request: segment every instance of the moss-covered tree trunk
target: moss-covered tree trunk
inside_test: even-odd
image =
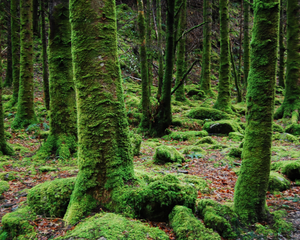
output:
[[[251,223],[265,219],[267,211],[266,206],[266,194],[268,186],[271,157],[272,130],[274,103],[274,91],[276,75],[277,56],[278,44],[279,4],[278,0],[254,0],[254,24],[251,45],[251,61],[250,72],[248,80],[247,105],[247,116],[246,114],[247,123],[243,149],[241,170],[235,187],[234,204],[234,209],[239,215],[241,219]]]
[[[54,153],[61,158],[66,159],[70,157],[76,150],[77,141],[76,114],[76,105],[75,88],[73,80],[71,45],[71,26],[69,20],[69,0],[49,0],[49,6],[50,18],[49,53],[50,91],[50,134],[47,139],[47,140],[38,152],[35,158],[40,158],[44,159]]]
[[[18,9],[20,0],[11,0],[11,16],[12,14],[11,23],[11,30],[12,36],[11,34],[12,52],[12,57],[13,77],[13,96],[10,102],[12,106],[16,104],[18,100],[19,85],[20,75],[20,35],[19,37],[20,31],[19,18]]]
[[[231,107],[231,103],[230,80],[230,62],[229,39],[229,23],[228,4],[228,0],[220,0],[219,5],[220,11],[219,9],[220,17],[220,35],[221,39],[220,62],[219,80],[218,91],[218,95],[217,100],[214,106],[214,108],[224,111],[229,113],[232,112]]]
[[[116,8],[114,0],[70,0],[70,15],[72,34],[72,51],[78,112],[78,157],[79,171],[68,208],[64,218],[67,222],[73,224],[99,204],[104,205],[110,201],[111,192],[114,188],[121,187],[133,178],[133,164],[130,144],[128,134],[128,127],[125,112],[120,68],[117,53],[117,41]]]
[[[12,124],[12,128],[22,128],[36,122],[36,118],[34,110],[33,93],[33,39],[32,22],[32,0],[20,0],[20,16],[21,20],[20,43],[20,77],[18,99],[18,107],[16,116]]]
[[[243,80],[245,88],[247,85],[248,77],[250,66],[250,34],[249,19],[250,5],[248,1],[249,0],[244,0],[244,36],[243,43],[244,53],[243,57],[244,65],[244,78]]]
[[[212,20],[212,7],[211,0],[204,0],[203,12],[204,18],[204,22],[206,22],[206,25],[204,26],[205,30],[203,51],[202,70],[200,86],[200,89],[204,91],[206,93],[210,95],[214,94],[213,93],[211,89],[211,40]]]
[[[7,60],[6,75],[4,83],[4,87],[8,87],[12,86],[13,78],[12,58],[12,49],[11,34],[12,34],[11,27],[11,21],[10,6],[10,2],[11,0],[6,1],[8,2],[6,9],[6,11],[10,14],[7,14]]]
[[[185,60],[186,50],[186,36],[183,36],[178,43],[177,51],[177,55],[176,68],[177,68],[176,75],[176,86],[181,82],[186,70],[186,64]],[[186,8],[187,4],[186,0],[179,1],[181,4],[180,12],[178,18],[179,16],[179,20],[177,30],[177,39],[182,35],[186,28],[187,23],[186,18]],[[176,90],[175,95],[175,99],[178,101],[184,101],[185,99],[184,84],[183,84]]]
[[[162,42],[162,30],[161,11],[161,0],[156,0],[156,17],[157,21],[158,37],[157,41],[158,53],[158,87],[157,98],[160,99],[163,80],[163,61]]]
[[[43,72],[43,80],[44,96],[44,100],[46,108],[48,111],[50,108],[50,100],[49,85],[48,66],[47,62],[48,62],[47,46],[46,31],[45,21],[45,17],[46,1],[44,4],[44,1],[40,1],[41,17],[41,28],[42,48],[42,52]]]
[[[149,83],[148,79],[149,79],[148,71],[147,52],[146,47],[147,43],[146,36],[146,31],[145,20],[143,2],[142,0],[138,0],[137,2],[138,8],[138,20],[139,34],[140,56],[140,65],[142,84],[142,115],[143,113],[142,119],[140,125],[141,130],[144,131],[149,129],[150,121],[150,112]]]
[[[285,53],[284,34],[284,7],[283,0],[281,0],[280,3],[280,15],[279,40],[279,86],[282,86],[280,87],[285,88],[285,77],[284,73],[285,67],[285,59],[284,57]]]
[[[165,132],[166,128],[168,128],[172,121],[171,106],[171,92],[172,80],[174,60],[174,16],[175,4],[173,0],[167,0],[168,9],[167,14],[167,37],[166,50],[165,63],[166,61],[162,89],[162,94],[158,108],[158,111],[154,117],[152,124],[152,129],[153,135],[162,136]]]
[[[151,51],[152,45],[152,35],[151,37],[152,27],[153,27],[151,19],[152,19],[152,0],[146,0],[146,23],[146,36],[147,54],[147,59],[148,65],[147,63],[148,70],[147,72],[148,76],[148,80],[149,96],[151,96],[151,87],[153,83],[153,69],[152,62],[153,64],[152,49]]]
[[[285,95],[283,103],[277,110],[275,114],[274,118],[288,117],[292,118],[292,123],[297,123],[299,117],[300,103],[300,46],[300,20],[299,22],[300,14],[300,2],[297,0],[288,0],[287,3],[287,51],[286,72]]]
[[[38,12],[39,4],[39,0],[31,0],[33,1],[33,34],[37,36],[39,36],[39,14]],[[45,2],[42,0],[40,0],[41,2]]]

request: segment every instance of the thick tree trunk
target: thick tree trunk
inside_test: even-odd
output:
[[[11,26],[11,22],[12,18],[11,18],[10,14],[8,14],[7,15],[7,60],[6,75],[4,83],[4,87],[8,87],[12,86],[13,78],[12,58],[12,46],[11,33],[12,35]],[[12,0],[9,0],[7,6],[7,11],[10,13],[10,1]]]
[[[34,110],[33,97],[33,46],[32,15],[32,0],[20,0],[20,12],[21,22],[20,43],[21,47],[20,54],[20,76],[18,100],[18,108],[16,116],[12,124],[12,128],[22,128],[36,122],[36,118]]]
[[[278,47],[279,5],[278,0],[255,0],[254,5],[254,23],[251,47],[251,68],[248,80],[247,105],[247,124],[243,149],[241,170],[235,187],[234,208],[242,220],[252,223],[266,219],[267,210],[266,207],[266,194],[268,186],[271,158],[272,130],[274,103],[274,91],[276,75],[277,55]]]
[[[117,41],[116,8],[114,0],[70,0],[70,16],[72,32],[72,51],[77,103],[78,117],[78,157],[79,171],[69,205],[64,218],[70,225],[75,223],[99,204],[107,204],[110,200],[111,192],[114,188],[121,187],[133,178],[133,164],[124,104],[120,68],[117,53]]]

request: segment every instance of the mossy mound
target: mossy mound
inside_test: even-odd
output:
[[[271,170],[278,171],[282,172],[281,173],[286,175],[290,180],[295,181],[296,179],[300,179],[300,160],[292,160],[288,161],[284,161],[274,162],[271,164]]]
[[[142,137],[138,134],[131,134],[130,139],[132,148],[133,156],[138,156],[140,154],[140,150],[142,141]]]
[[[180,181],[192,186],[193,187],[198,191],[200,191],[202,193],[209,193],[210,191],[209,187],[205,180],[202,178],[194,175],[178,174],[177,177]]]
[[[197,210],[200,217],[202,217],[206,226],[211,228],[217,231],[222,237],[232,239],[236,238],[237,236],[236,232],[232,229],[235,229],[238,224],[238,217],[236,213],[227,206],[214,201],[210,199],[202,199],[197,202]]]
[[[10,171],[12,172],[4,172],[0,173],[0,179],[4,181],[10,181],[16,179],[18,175],[18,173],[16,172]]]
[[[100,240],[109,239],[119,239],[138,240],[157,239],[165,240],[169,239],[168,235],[163,231],[158,228],[150,227],[146,224],[139,221],[127,219],[118,214],[110,213],[100,213],[85,220],[77,225],[74,230],[69,232],[64,236],[57,239],[96,239]]]
[[[239,132],[231,132],[228,134],[228,138],[233,140],[234,141],[242,141],[244,139],[244,135]]]
[[[242,149],[240,148],[231,148],[228,154],[228,156],[235,158],[241,158],[242,153]]]
[[[212,137],[208,136],[206,137],[204,137],[200,139],[200,140],[196,142],[196,145],[205,144],[217,144],[217,140],[216,142]]]
[[[193,152],[196,153],[202,154],[202,155],[206,154],[206,151],[201,148],[202,147],[196,146],[191,145],[191,146],[184,147],[182,150],[182,153],[185,154],[189,154]]]
[[[222,111],[215,109],[211,108],[200,107],[190,110],[187,116],[191,118],[198,119],[209,119],[216,120],[228,119],[232,118],[226,113]]]
[[[300,135],[300,124],[299,124],[293,123],[295,124],[292,124],[286,127],[285,132],[295,135]]]
[[[21,239],[23,238],[17,237],[23,234],[24,238],[22,239],[30,239],[34,239],[35,234],[33,225],[30,225],[30,221],[35,219],[35,215],[29,206],[22,206],[13,212],[5,214],[2,219],[2,233],[0,236],[6,235],[8,240],[9,239]]]
[[[205,121],[203,120],[195,119],[191,119],[187,117],[181,117],[179,118],[174,118],[172,121],[172,125],[175,126],[179,126],[190,130],[194,129],[198,129],[202,126]]]
[[[129,95],[125,95],[128,96],[125,99],[125,104],[127,107],[138,108],[140,107],[140,99],[137,97]]]
[[[50,166],[43,166],[39,168],[40,173],[41,172],[44,172],[57,171],[57,168]]]
[[[36,212],[37,214],[42,215],[53,217],[63,217],[68,205],[71,194],[74,188],[75,182],[75,178],[65,178],[61,179],[57,179],[52,181],[48,181],[38,185],[29,190],[27,198],[28,199],[28,203],[32,210]]]
[[[273,140],[280,140],[288,142],[297,143],[298,141],[297,137],[294,136],[294,135],[287,133],[276,133],[274,134],[273,135]]]
[[[128,186],[114,190],[112,197],[114,203],[112,207],[115,211],[124,213],[129,216],[134,217],[140,217],[157,221],[165,221],[175,205],[183,205],[193,209],[195,207],[195,203],[197,196],[197,191],[193,185],[193,184],[181,181],[174,175],[169,174],[152,181],[148,182],[139,182],[138,186]]]
[[[0,195],[1,195],[5,192],[10,188],[10,185],[6,182],[8,181],[0,181]]]
[[[221,237],[211,229],[206,228],[202,222],[200,221],[193,215],[192,210],[186,207],[182,206],[175,206],[169,216],[169,218],[170,224],[174,231],[178,240],[214,240],[221,239]]]
[[[280,125],[275,123],[273,123],[273,131],[276,132],[283,133],[284,132],[284,128]]]
[[[239,114],[244,115],[245,115],[247,107],[246,108],[246,103],[242,102],[241,103],[233,104],[231,107],[233,111]]]
[[[274,171],[271,171],[270,173],[268,189],[270,191],[283,191],[289,189],[291,187],[291,183],[282,175],[281,174]]]
[[[188,97],[192,97],[196,100],[199,100],[205,98],[206,96],[205,92],[202,90],[195,89],[191,89],[187,91],[187,95]]]
[[[192,131],[182,132],[180,131],[176,132],[172,132],[172,133],[163,137],[163,139],[169,140],[173,139],[174,140],[184,141],[188,140],[192,138],[199,137],[203,137],[208,136],[208,132],[203,130],[204,131]]]
[[[220,120],[222,121],[210,122],[206,122],[203,127],[203,129],[207,131],[208,133],[217,134],[224,134],[228,135],[231,132],[238,132],[243,133],[243,131],[237,122],[236,122],[232,120]]]
[[[157,147],[155,151],[154,158],[153,156],[154,163],[159,164],[163,164],[167,162],[176,162],[181,163],[184,161],[184,157],[176,148],[171,146],[162,145],[158,147]]]

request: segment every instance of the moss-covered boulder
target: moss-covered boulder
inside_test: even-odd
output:
[[[138,134],[131,134],[130,138],[131,142],[131,143],[132,148],[133,156],[138,156],[140,154],[140,150],[142,141],[142,137]]]
[[[211,229],[206,228],[202,222],[200,221],[193,215],[192,210],[186,207],[182,206],[175,206],[169,216],[169,221],[172,228],[176,235],[176,239],[181,240],[214,240],[221,239],[221,237]]]
[[[273,131],[276,132],[283,133],[284,132],[284,128],[280,125],[276,123],[273,123]]]
[[[161,240],[168,240],[169,238],[167,234],[163,231],[158,228],[148,226],[148,225],[137,220],[131,220],[114,213],[105,213],[103,212],[91,217],[86,219],[82,222],[77,225],[74,230],[68,232],[65,236],[58,238],[59,239],[96,239],[100,240],[111,239],[117,239],[140,240],[154,239]]]
[[[187,116],[191,118],[198,119],[211,119],[215,121],[216,120],[226,119],[230,119],[230,115],[224,112],[213,108],[199,107],[191,110],[190,110]]]
[[[205,155],[206,153],[207,152],[200,147],[198,146],[189,145],[191,146],[187,146],[182,149],[182,153],[184,154],[188,154],[195,153]]]
[[[172,140],[184,141],[188,140],[192,138],[199,137],[203,137],[208,136],[208,132],[203,130],[201,131],[194,131],[180,132],[182,131],[174,132],[170,133],[172,134],[166,135],[162,138],[168,140],[174,139]]]
[[[199,140],[195,143],[196,145],[207,144],[217,144],[217,141],[212,138],[211,136],[206,136],[208,137],[204,137]]]
[[[300,124],[299,124],[293,123],[295,124],[288,125],[285,130],[285,132],[295,135],[300,135]]]
[[[0,195],[1,195],[8,190],[10,186],[7,182],[8,181],[0,181]]]
[[[154,163],[159,164],[163,164],[167,162],[176,162],[181,163],[184,161],[184,157],[176,148],[171,146],[162,145],[158,147],[157,147],[155,151],[154,158],[153,156]]]
[[[289,189],[291,187],[291,183],[287,179],[286,180],[284,176],[277,172],[273,171],[270,172],[270,173],[268,189],[270,191],[283,191]]]
[[[296,179],[300,179],[300,160],[292,160],[288,161],[284,161],[274,162],[271,164],[271,170],[278,171],[282,172],[281,173],[286,175],[290,180],[295,181]]]
[[[228,154],[230,157],[237,158],[241,158],[242,153],[242,149],[240,148],[231,148]]]
[[[191,89],[187,91],[187,96],[191,97],[194,96],[197,98],[195,99],[200,99],[198,100],[205,98],[206,96],[205,92],[202,90],[195,89]]]
[[[237,215],[232,209],[225,205],[223,205],[210,199],[202,199],[197,202],[197,210],[200,217],[202,217],[206,226],[215,230],[224,238],[235,239],[237,236],[236,232],[233,230],[238,224],[238,217]]]
[[[0,179],[4,181],[9,181],[13,180],[17,178],[18,174],[19,173],[11,171],[9,172],[4,172],[0,173]]]
[[[2,219],[2,226],[3,224],[2,231],[2,235],[6,235],[8,240],[9,239],[20,239],[22,238],[16,238],[21,235],[25,237],[21,239],[25,239],[34,239],[35,234],[33,225],[30,225],[30,221],[35,219],[35,215],[29,206],[20,206],[16,211],[9,213],[5,214]]]
[[[28,203],[32,210],[34,210],[37,214],[42,215],[53,217],[63,217],[68,205],[72,191],[73,191],[75,183],[75,178],[65,178],[61,179],[57,179],[53,181],[48,181],[38,185],[29,190],[27,198],[28,199]]]
[[[228,134],[228,138],[233,140],[234,141],[242,141],[244,139],[244,135],[239,132],[231,132]]]
[[[221,121],[211,122],[206,122],[203,127],[203,129],[207,131],[208,133],[217,134],[224,134],[228,135],[231,132],[238,132],[243,133],[243,131],[241,127],[240,127],[238,123],[232,120],[219,120]]]
[[[297,143],[298,143],[298,141],[297,137],[291,134],[287,133],[276,133],[274,134],[273,135],[273,140],[280,140],[288,142]]]

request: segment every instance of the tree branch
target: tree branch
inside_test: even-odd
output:
[[[176,45],[183,37],[183,36],[187,34],[193,30],[207,23],[208,22],[204,22],[200,24],[195,26],[190,29],[183,32],[182,34],[179,38],[179,39],[176,40]]]

